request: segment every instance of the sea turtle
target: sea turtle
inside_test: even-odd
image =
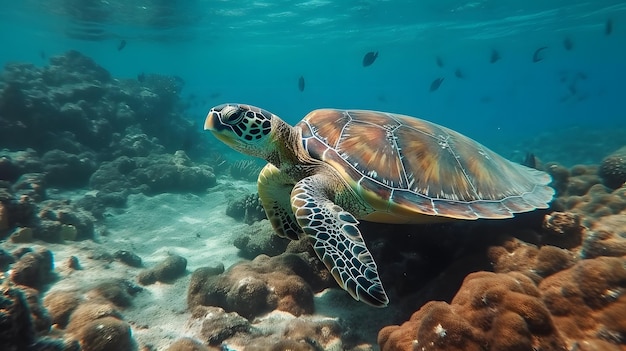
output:
[[[387,223],[414,223],[437,222],[455,219],[507,219],[518,213],[547,207],[555,192],[547,185],[551,179],[546,173],[511,162],[471,139],[445,127],[413,117],[376,111],[324,109],[312,111],[303,120],[293,127],[268,111],[248,105],[230,103],[213,107],[206,117],[204,129],[209,130],[220,140],[237,151],[265,159],[268,163],[258,176],[258,193],[268,218],[277,234],[295,240],[306,237],[339,285],[350,293],[352,297],[374,306],[386,306],[389,301],[378,274],[376,265],[358,229],[359,220]]]

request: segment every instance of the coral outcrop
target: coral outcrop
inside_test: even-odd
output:
[[[270,223],[266,220],[262,220],[253,223],[247,228],[240,235],[236,237],[233,244],[240,250],[239,252],[240,256],[251,260],[261,254],[269,256],[276,256],[284,252],[289,244],[289,240],[280,237],[276,235]]]
[[[186,271],[187,261],[184,257],[177,255],[170,255],[165,259],[154,267],[145,270],[139,273],[137,279],[140,284],[145,285],[153,284],[158,281],[163,282],[170,282],[183,275]]]
[[[235,312],[244,317],[250,319],[275,310],[286,311],[296,316],[314,313],[313,292],[321,289],[328,282],[317,276],[305,259],[296,254],[283,254],[275,257],[260,255],[250,262],[245,262],[234,265],[224,272],[217,268],[200,268],[193,273],[188,293],[188,306],[193,309],[197,306],[218,306],[229,312]]]
[[[228,203],[226,210],[227,215],[248,224],[252,224],[263,219],[266,219],[266,214],[261,204],[260,198],[257,193],[245,195],[239,198],[233,199]]]
[[[626,258],[608,257],[599,257],[594,259],[582,260],[572,267],[548,277],[539,284],[539,289],[542,299],[550,312],[557,328],[566,341],[570,348],[585,350],[617,349],[616,344],[626,345],[626,296]]]
[[[539,291],[531,279],[517,272],[503,273],[480,272],[468,275],[459,291],[450,304],[434,301],[428,303],[413,315],[409,321],[400,326],[391,326],[383,328],[380,332],[378,341],[383,351],[392,350],[503,350],[528,350],[537,349],[566,351],[566,344],[555,326],[548,309],[541,299]]]
[[[604,184],[608,187],[614,189],[621,187],[626,183],[626,146],[624,146],[603,159],[598,170],[598,173]]]

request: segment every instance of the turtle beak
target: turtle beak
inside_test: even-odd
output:
[[[204,130],[211,131],[213,135],[228,146],[233,147],[237,144],[237,140],[230,135],[233,134],[224,131],[231,131],[227,128],[222,128],[223,125],[219,119],[218,114],[212,111],[207,115],[204,125]]]
[[[215,119],[217,119],[218,118],[216,114],[212,111],[210,111],[207,116],[205,120],[204,126],[204,130],[208,130],[213,131],[215,130],[214,125],[215,127]]]

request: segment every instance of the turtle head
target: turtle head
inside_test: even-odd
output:
[[[240,152],[253,156],[264,158],[273,148],[272,137],[272,120],[275,119],[281,120],[277,116],[265,110],[250,105],[229,103],[216,106],[210,110],[205,120],[204,129],[210,131],[220,140],[232,148]]]

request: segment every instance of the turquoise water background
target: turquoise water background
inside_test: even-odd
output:
[[[197,102],[185,112],[189,118],[201,122],[211,106],[224,102],[243,102],[266,108],[294,124],[312,109],[326,107],[372,109],[408,114],[449,126],[499,151],[500,144],[520,140],[574,126],[590,129],[626,128],[626,3],[622,1],[524,1],[518,0],[440,1],[336,1],[324,0],[302,1],[222,1],[194,0],[178,1],[68,0],[3,2],[0,21],[1,39],[0,64],[16,61],[45,65],[48,57],[74,49],[91,57],[117,77],[135,78],[141,72],[181,76],[186,81],[182,99],[194,98]],[[361,66],[363,55],[369,51],[379,51],[378,59],[369,67]],[[443,85],[433,93],[429,91],[431,81],[444,77]],[[532,62],[533,52],[544,45],[543,61]],[[501,60],[492,64],[489,59],[493,49],[499,52]],[[304,92],[298,91],[298,78],[305,77],[306,85]],[[571,97],[570,83],[574,78],[576,95]],[[570,51],[563,46],[566,37],[573,44]],[[455,77],[456,69],[462,70],[465,79]],[[612,32],[607,36],[606,23],[612,23]],[[122,50],[117,50],[121,40],[128,42]],[[436,65],[437,56],[443,63],[443,68]]]

